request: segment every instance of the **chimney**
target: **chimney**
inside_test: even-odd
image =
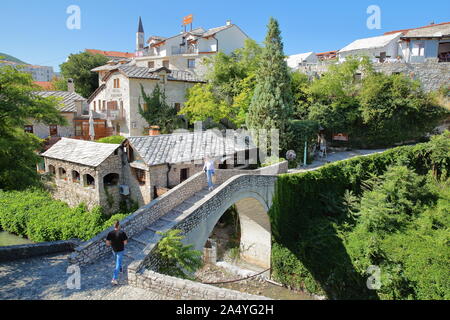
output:
[[[231,25],[231,20],[227,20],[226,23],[227,26]]]
[[[74,82],[73,79],[69,78],[67,81],[68,92],[73,92],[71,93],[75,92]]]
[[[149,136],[155,136],[160,135],[160,127],[158,126],[151,126],[149,130]]]
[[[76,103],[75,104],[77,112],[77,116],[81,116],[83,113],[83,101],[79,100],[78,100],[74,102]]]

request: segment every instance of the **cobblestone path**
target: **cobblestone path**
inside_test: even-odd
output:
[[[8,262],[0,264],[0,300],[16,299],[23,300],[60,300],[64,299],[85,300],[154,300],[171,299],[154,292],[138,288],[132,287],[127,284],[126,267],[132,260],[128,257],[124,257],[124,269],[125,273],[121,275],[119,286],[112,286],[110,282],[112,277],[113,267],[113,260],[111,255],[99,260],[94,264],[81,267],[81,289],[68,289],[66,284],[67,280],[73,273],[67,273],[67,269],[69,265],[67,258],[69,254],[58,254],[56,255],[43,256],[30,259],[25,259]]]

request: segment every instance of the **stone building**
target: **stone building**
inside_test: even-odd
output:
[[[24,130],[29,133],[32,133],[43,139],[50,138],[50,140],[56,140],[62,137],[90,140],[89,127],[89,107],[85,98],[76,93],[72,79],[68,79],[68,91],[37,91],[33,94],[45,98],[52,97],[59,100],[58,107],[62,116],[66,119],[67,125],[63,126],[57,125],[48,125],[32,119],[25,125]],[[95,139],[99,139],[108,136],[112,134],[112,130],[108,129],[106,119],[99,113],[93,113],[95,133]]]
[[[257,152],[250,138],[244,134],[234,133],[224,133],[212,131],[206,131],[177,133],[169,135],[130,137],[121,144],[107,144],[64,138],[42,154],[45,162],[45,171],[54,177],[54,197],[66,201],[71,207],[83,202],[90,208],[100,204],[106,212],[116,212],[122,200],[128,203],[137,202],[141,207],[171,189],[203,169],[203,159],[208,155],[216,160],[217,167],[223,169],[234,168],[238,166],[243,167],[256,162]]]
[[[128,181],[139,181],[139,186],[131,185],[131,190],[138,187],[142,203],[146,204],[169,189],[178,185],[203,169],[203,159],[208,155],[216,160],[217,167],[223,169],[230,169],[239,166],[244,167],[252,163],[256,164],[256,148],[247,136],[234,133],[230,135],[224,135],[220,132],[209,130],[163,135],[131,137],[124,142],[128,160],[129,172],[135,178]]]
[[[134,61],[129,62],[123,61],[116,62],[112,61],[108,65],[102,66],[92,70],[99,73],[100,85],[98,89],[88,98],[89,109],[101,115],[108,123],[112,130],[113,134],[125,136],[126,137],[143,135],[149,125],[145,119],[139,114],[139,104],[144,110],[146,107],[142,95],[141,88],[141,84],[147,96],[151,94],[157,84],[165,92],[167,104],[177,109],[181,108],[186,98],[186,90],[198,83],[205,82],[186,71],[170,70],[164,67],[157,69],[137,66]]]
[[[53,188],[52,193],[55,198],[65,201],[71,206],[75,206],[81,203],[85,203],[89,209],[99,205],[103,207],[105,212],[114,212],[118,210],[121,198],[119,190],[124,180],[123,173],[121,144],[107,144],[75,139],[63,138],[42,154],[45,162],[45,171],[53,177]]]

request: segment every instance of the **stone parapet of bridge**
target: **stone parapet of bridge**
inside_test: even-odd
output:
[[[127,233],[130,238],[142,232],[146,227],[151,225],[170,211],[205,188],[207,184],[204,172],[199,172],[160,197],[154,200],[147,205],[142,207],[128,217],[121,221],[121,228]],[[114,229],[111,227],[90,240],[77,247],[69,258],[70,263],[75,264],[82,265],[94,262],[101,257],[111,252],[111,249],[105,245],[106,235]],[[238,170],[230,169],[216,170],[216,184],[222,184],[227,181],[236,176],[243,176],[235,181],[237,182],[247,181],[247,185],[251,190],[251,183],[259,181],[260,179],[246,179],[245,176],[275,176],[279,174],[286,173],[288,169],[288,164],[286,161],[267,167],[261,168],[254,170]],[[150,243],[143,251],[138,259],[144,265],[144,261],[149,261],[154,244]],[[188,224],[193,218],[186,218],[184,223],[176,226],[188,230]],[[220,185],[211,195],[208,199],[214,198],[223,189]],[[262,179],[268,181],[274,185],[276,178],[273,177],[268,179]],[[225,199],[225,197],[220,200],[217,198],[208,203],[216,202],[216,204]],[[159,237],[155,237],[156,242]],[[236,193],[242,192],[235,190]],[[231,186],[235,186],[235,182]]]

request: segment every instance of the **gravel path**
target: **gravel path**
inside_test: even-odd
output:
[[[18,260],[0,264],[0,300],[60,300],[64,299],[85,300],[154,300],[171,299],[154,292],[138,288],[132,287],[127,284],[126,272],[121,277],[119,286],[112,286],[110,282],[112,277],[113,267],[113,258],[109,256],[93,264],[87,266],[81,267],[81,289],[68,289],[66,284],[67,280],[72,274],[66,272],[69,265],[67,258],[69,254],[58,254],[28,259]],[[125,271],[127,265],[131,260],[125,257],[124,259]]]

